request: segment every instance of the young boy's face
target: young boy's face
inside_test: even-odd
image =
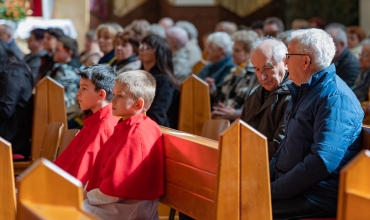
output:
[[[121,116],[123,120],[124,120],[136,114],[137,114],[137,105],[138,101],[134,99],[133,94],[130,92],[128,87],[124,83],[120,83],[116,82],[114,86],[113,91],[114,96],[112,100],[112,114],[115,116]]]
[[[98,106],[98,102],[102,100],[101,96],[100,91],[95,91],[95,86],[89,79],[81,78],[80,81],[80,87],[76,94],[77,96],[78,102],[82,110],[90,110],[94,113],[100,109],[100,106]]]

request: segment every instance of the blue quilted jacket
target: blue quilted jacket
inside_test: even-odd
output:
[[[271,162],[271,191],[273,200],[279,200],[288,199],[301,194],[313,203],[326,211],[335,215],[337,206],[337,199],[340,169],[361,150],[361,140],[360,136],[363,117],[363,112],[360,104],[353,92],[336,74],[334,64],[312,75],[308,83],[304,83],[299,87],[293,84],[288,88],[291,90],[292,98],[285,112],[285,122],[286,135]]]

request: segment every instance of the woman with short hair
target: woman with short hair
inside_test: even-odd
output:
[[[113,66],[116,70],[116,74],[118,75],[124,72],[132,70],[136,70],[140,69],[141,65],[141,61],[139,60],[138,59],[139,41],[139,37],[132,31],[126,31],[124,32],[119,32],[116,37],[116,41],[114,53],[116,58],[115,63],[114,61]]]

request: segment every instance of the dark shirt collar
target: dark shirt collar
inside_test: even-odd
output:
[[[99,60],[99,64],[106,64],[110,62],[114,57],[114,50],[112,50],[112,51],[105,55]]]

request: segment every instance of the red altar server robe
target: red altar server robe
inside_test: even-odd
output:
[[[93,114],[90,115],[83,120],[84,124],[83,128],[81,130],[71,142],[61,155],[56,159],[55,164],[78,179],[85,185],[90,176],[96,156],[99,150],[112,134],[115,126],[119,120],[117,117],[112,115],[112,107],[110,103]]]
[[[162,133],[158,125],[148,117],[142,114],[138,114],[119,122],[116,127],[113,134],[103,146],[97,156],[92,173],[88,182],[87,191],[94,189],[99,188],[101,192],[107,195],[126,199],[149,200],[153,200],[164,194],[164,154]]]

